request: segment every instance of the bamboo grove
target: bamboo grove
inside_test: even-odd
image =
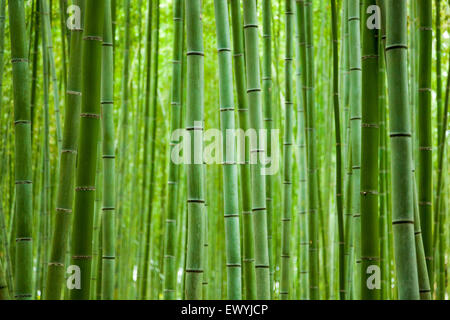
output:
[[[0,0],[0,299],[38,300],[197,299],[367,300],[448,299],[450,249],[448,119],[450,80],[450,2],[442,0],[99,0]]]

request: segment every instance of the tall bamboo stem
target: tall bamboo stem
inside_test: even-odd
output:
[[[419,291],[416,254],[414,238],[414,218],[412,168],[411,158],[412,154],[411,127],[409,113],[407,71],[407,1],[388,1],[386,52],[390,114],[390,137],[391,141],[393,206],[392,221],[393,226],[395,255],[399,299],[404,300],[419,299]]]
[[[243,227],[242,231],[243,251],[242,255],[243,261],[243,285],[246,299],[251,300],[256,298],[255,261],[255,254],[253,214],[251,210],[251,191],[249,157],[249,147],[246,143],[243,157],[244,161],[240,163],[240,180],[241,192],[242,214],[242,223]],[[248,104],[246,92],[246,79],[244,50],[243,33],[241,17],[240,0],[230,0],[231,8],[232,30],[234,69],[237,99],[238,119],[238,128],[247,131],[249,127],[249,119]],[[268,69],[270,69],[270,59],[268,63]],[[266,14],[268,12],[262,11]]]
[[[201,0],[187,0],[186,5],[187,58],[187,102],[186,129],[189,134],[190,149],[188,150],[190,163],[187,165],[188,193],[188,228],[187,241],[185,291],[186,299],[202,299],[202,278],[203,272],[202,255],[204,224],[203,214],[205,201],[204,196],[203,163],[203,119],[204,97],[203,91],[204,85],[204,64],[203,41],[203,29],[201,15]]]
[[[15,141],[15,161],[16,223],[15,238],[16,236],[15,251],[15,261],[21,263],[15,263],[15,289],[14,298],[21,300],[27,300],[32,298],[32,284],[33,270],[32,272],[33,259],[32,254],[33,250],[32,227],[32,201],[31,128],[30,105],[28,80],[28,51],[27,47],[24,2],[19,0],[9,0],[9,17],[10,29],[15,31],[10,33],[11,43],[11,54],[13,85],[14,109]]]
[[[286,27],[285,78],[285,121],[284,146],[284,178],[283,183],[284,187],[283,202],[283,213],[281,221],[282,229],[281,270],[282,274],[280,292],[281,299],[286,300],[290,298],[290,260],[291,223],[292,199],[292,165],[293,129],[294,124],[293,105],[293,53],[294,27],[293,22],[294,10],[292,0],[285,0]]]
[[[433,254],[432,241],[433,237],[432,198],[432,143],[431,120],[431,72],[432,38],[432,4],[431,0],[418,0],[419,26],[419,35],[420,39],[418,69],[419,67],[418,90],[418,127],[417,134],[419,143],[418,160],[418,174],[417,179],[419,208],[424,247],[431,289],[433,291],[434,284],[433,269]]]
[[[104,18],[104,0],[98,1],[87,1],[85,12],[85,29],[83,38],[84,42],[82,53],[82,89],[82,93],[79,146],[78,151],[78,163],[76,179],[74,213],[72,235],[71,264],[78,267],[74,270],[75,276],[79,276],[80,286],[72,288],[70,294],[70,299],[89,299],[92,251],[93,216],[95,197],[95,184],[97,160],[97,147],[99,135],[100,121],[101,81],[102,41]]]
[[[267,233],[266,195],[265,182],[265,178],[262,174],[262,170],[261,155],[265,154],[266,150],[261,149],[261,142],[258,136],[255,145],[250,145],[250,161],[255,160],[250,165],[251,169],[252,183],[252,211],[254,215],[255,237],[255,261],[256,283],[256,299],[270,299],[270,284],[269,261]],[[249,107],[250,127],[258,133],[263,128],[262,113],[260,72],[258,48],[258,25],[255,0],[247,0],[243,2],[244,20],[244,31],[246,62],[247,86],[247,91]]]
[[[226,247],[227,279],[227,295],[228,299],[235,300],[241,299],[242,295],[241,284],[241,265],[240,242],[239,208],[237,184],[236,148],[234,138],[230,139],[229,132],[233,132],[235,128],[234,117],[234,106],[232,66],[228,14],[227,0],[214,0],[217,40],[217,44],[219,55],[219,79],[221,126],[222,132],[223,154],[223,174],[224,208]]]
[[[80,24],[80,28],[75,28],[71,30],[71,54],[69,64],[67,89],[66,96],[67,105],[66,106],[62,147],[60,157],[60,168],[57,198],[54,230],[52,240],[52,245],[48,269],[47,284],[45,298],[52,300],[61,298],[61,291],[63,284],[65,269],[65,256],[71,219],[72,207],[74,194],[73,190],[75,181],[75,166],[77,158],[77,151],[79,135],[80,112],[81,100],[81,66],[82,58],[79,53],[82,47],[83,24]],[[80,7],[82,14],[84,11],[84,0],[79,0],[74,4]],[[80,18],[82,23],[82,15]]]
[[[177,200],[179,189],[179,182],[178,177],[179,167],[171,158],[169,164],[168,189],[168,194],[171,200],[169,201],[166,222],[166,232],[164,256],[165,257],[164,266],[164,272],[165,276],[164,285],[164,295],[165,299],[172,300],[176,299],[176,246],[177,214]],[[175,0],[173,8],[173,20],[174,30],[173,49],[172,72],[171,103],[172,114],[171,115],[171,135],[180,128],[182,79],[181,75],[182,71],[182,58],[183,42],[184,6],[182,0]],[[170,148],[171,154],[174,147],[179,141],[172,140]]]
[[[369,6],[375,5],[375,1],[371,0],[366,0],[363,2],[362,45],[362,96],[361,151],[361,186],[360,184],[361,199],[361,298],[365,300],[379,299],[381,287],[377,285],[377,277],[379,277],[380,254],[379,241],[378,208],[378,183],[379,165],[378,161],[379,133],[378,96],[378,37],[379,31],[375,28],[369,28],[366,22],[374,12],[369,10]]]
[[[113,111],[114,103],[113,85],[114,81],[113,64],[113,45],[112,32],[111,9],[111,0],[105,0],[105,8],[104,31],[102,57],[102,95],[101,100],[102,110],[102,144],[103,172],[103,196],[101,232],[102,238],[102,258],[101,285],[102,299],[107,300],[113,299],[114,289],[115,249],[115,174],[114,115]],[[97,285],[100,286],[100,281]]]

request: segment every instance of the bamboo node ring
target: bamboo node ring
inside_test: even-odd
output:
[[[12,60],[11,58],[11,63],[18,63],[23,62],[28,63],[29,61],[28,59],[24,58],[13,58]]]
[[[400,137],[412,137],[411,133],[405,133],[407,132],[403,133],[399,132],[400,133],[391,133],[390,136],[391,138]]]
[[[414,224],[414,221],[410,220],[397,220],[399,221],[394,221],[393,220],[392,225],[403,224]]]
[[[407,51],[408,47],[408,46],[404,44],[392,44],[388,46],[387,45],[385,51],[387,51],[395,49],[406,49]]]
[[[192,56],[190,55],[194,56],[197,55],[195,56],[200,56],[204,57],[204,52],[200,51],[188,51],[187,54],[187,56]]]
[[[76,191],[94,191],[96,190],[95,186],[78,186],[80,187],[76,187],[75,190]]]
[[[241,266],[241,264],[226,264],[226,267],[233,267],[240,268]]]
[[[76,260],[88,260],[92,259],[92,256],[88,255],[76,255],[71,257],[73,258],[71,259]]]
[[[49,261],[48,266],[52,266],[63,267],[64,265],[63,263],[55,262],[50,262]]]
[[[32,184],[32,181],[30,180],[19,180],[15,181],[16,186],[17,185],[21,185]]]
[[[83,40],[88,41],[99,41],[103,42],[103,38],[100,36],[87,36],[83,37]]]
[[[238,218],[239,216],[239,214],[232,214],[228,215],[224,215],[224,218]]]
[[[205,272],[201,269],[186,269],[185,272],[188,273],[202,273]]]
[[[66,153],[77,154],[77,150],[66,149],[62,149],[61,152],[62,153]]]
[[[189,199],[188,198],[187,203],[194,203],[205,204],[205,200],[195,199]]]
[[[16,125],[23,124],[31,124],[31,121],[29,120],[18,120],[14,121],[15,126]]]
[[[71,90],[67,90],[66,93],[70,95],[82,96],[81,95],[83,94],[80,92]]]
[[[85,118],[99,119],[100,117],[100,115],[99,114],[89,113],[82,113],[81,112],[80,117]]]

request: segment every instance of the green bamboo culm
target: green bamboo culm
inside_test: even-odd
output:
[[[243,159],[240,159],[240,176],[243,235],[242,233],[243,243],[243,250],[242,254],[243,262],[243,277],[244,297],[248,300],[252,300],[256,298],[256,287],[255,260],[254,227],[253,214],[251,210],[252,201],[251,188],[251,177],[249,161],[249,147],[246,143],[244,151]],[[249,121],[248,102],[246,92],[246,81],[244,48],[241,15],[240,0],[230,0],[231,8],[232,29],[234,69],[237,98],[238,120],[238,127],[245,132],[249,129]],[[271,62],[269,59],[268,67],[269,71],[271,67]]]
[[[369,25],[369,21],[377,11],[375,0],[364,0],[362,10],[363,14],[362,25],[362,98],[361,149],[361,183],[360,187],[361,199],[361,300],[376,300],[380,298],[381,285],[379,279],[381,279],[380,270],[380,256],[378,210],[378,181],[379,165],[378,161],[379,137],[378,102],[378,29],[373,25]]]
[[[1,234],[0,247],[0,251],[2,258],[0,261],[0,300],[10,300],[10,295],[13,291],[11,275],[9,274],[10,272],[7,267],[10,263],[9,251],[7,239],[7,232],[5,224],[5,217],[2,204],[0,204],[0,230]],[[3,169],[3,165],[2,165],[0,169]],[[2,5],[0,2],[0,9]],[[4,154],[2,151],[2,157]]]
[[[256,298],[262,300],[270,299],[270,283],[269,260],[267,237],[266,193],[265,190],[265,178],[263,174],[263,166],[259,160],[264,157],[264,152],[261,148],[259,139],[256,139],[256,145],[251,145],[251,162],[252,190],[252,211],[254,215],[255,241],[255,259],[256,281]],[[247,88],[250,122],[250,128],[258,132],[263,129],[262,118],[261,89],[258,44],[258,23],[256,5],[256,0],[246,0],[243,2],[244,22],[244,31],[246,62]]]
[[[49,69],[51,73],[51,77],[53,88],[53,92],[54,106],[56,122],[56,133],[58,149],[61,150],[62,138],[60,119],[59,98],[59,89],[57,81],[55,62],[51,29],[50,19],[50,14],[48,0],[40,0],[40,8],[42,17],[41,26],[43,34],[43,38],[45,36],[46,40],[43,48],[48,56]]]
[[[31,93],[31,103],[30,101],[31,117],[32,123],[31,130],[33,133],[33,125],[34,113],[36,101],[37,93],[36,95],[37,87],[37,83],[38,61],[37,63],[39,52],[39,43],[40,35],[39,28],[40,22],[38,9],[36,8],[35,12],[33,16],[34,26],[34,31],[33,48],[31,53],[32,57],[32,62]],[[37,8],[39,6],[39,2],[37,0],[35,4]],[[33,142],[33,136],[32,139]]]
[[[442,244],[440,241],[440,231],[442,224],[440,212],[441,192],[441,179],[442,177],[439,165],[440,154],[443,147],[441,140],[443,114],[442,113],[442,58],[441,53],[442,49],[441,30],[441,4],[440,0],[434,0],[435,8],[435,36],[436,40],[435,45],[436,67],[436,95],[437,115],[436,120],[438,133],[437,138],[438,164],[437,180],[435,185],[436,191],[434,195],[433,214],[435,228],[435,232],[433,234],[433,247],[435,250],[439,248],[439,252],[436,257],[435,272],[437,273],[436,284],[436,298],[440,300],[445,300],[445,275],[443,275],[445,267],[440,261],[445,261],[445,258],[441,259],[441,254],[440,252]]]
[[[66,15],[68,2],[67,0],[59,0],[59,22],[61,33],[60,31],[60,36],[62,56],[62,86],[65,90],[67,87],[67,68],[68,52],[67,45],[69,45],[69,51],[70,49],[70,44],[68,35],[71,30],[66,27],[67,19]],[[65,99],[64,101],[65,105],[67,104]]]
[[[39,229],[39,239],[37,249],[38,254],[37,269],[35,280],[36,291],[45,292],[44,283],[45,275],[46,271],[44,267],[47,261],[47,248],[44,243],[46,236],[47,223],[50,200],[50,173],[49,130],[49,81],[50,59],[48,50],[43,50],[42,58],[43,76],[43,112],[44,116],[43,127],[44,127],[42,139],[43,148],[41,153],[42,159],[40,202]],[[45,28],[41,28],[42,43],[42,47],[47,49],[48,35],[45,31]],[[46,9],[43,9],[45,5],[43,0],[38,3],[41,10],[41,23],[44,24]]]
[[[72,26],[71,33],[71,54],[69,63],[66,99],[67,103],[65,113],[62,146],[60,157],[60,164],[59,181],[56,202],[54,229],[51,244],[51,251],[48,266],[46,291],[44,295],[45,299],[54,300],[61,299],[61,292],[64,284],[65,264],[65,256],[72,213],[72,207],[74,195],[73,191],[75,180],[75,167],[77,156],[77,146],[78,146],[81,98],[81,58],[83,27],[84,0],[78,0],[73,4],[80,9],[79,25]]]
[[[159,64],[158,61],[159,51],[160,13],[159,0],[154,2],[155,18],[154,34],[153,36],[155,43],[153,47],[153,72],[151,86],[151,106],[152,110],[150,119],[152,128],[151,132],[150,151],[150,188],[148,198],[148,215],[146,223],[144,255],[144,266],[142,280],[141,297],[146,300],[147,290],[149,283],[148,274],[149,270],[151,234],[152,220],[154,207],[153,198],[155,193],[154,180],[156,169],[155,161],[156,155],[156,143],[157,139],[156,136],[158,124],[157,119],[158,111],[158,107],[157,103],[158,99],[158,68]],[[150,3],[148,4],[151,6],[154,4]]]
[[[419,24],[419,57],[418,68],[419,72],[418,85],[418,126],[417,135],[419,144],[418,157],[418,163],[417,167],[418,171],[417,179],[419,208],[423,241],[431,290],[433,291],[433,271],[434,266],[433,261],[433,243],[432,192],[432,140],[431,117],[431,81],[432,47],[432,0],[418,0]]]
[[[202,255],[204,224],[203,218],[205,201],[204,197],[203,160],[203,118],[204,96],[204,63],[203,40],[203,30],[201,16],[201,0],[187,0],[185,9],[187,40],[187,86],[186,129],[189,135],[190,149],[188,152],[189,163],[186,167],[187,175],[188,208],[186,265],[185,288],[185,298],[191,300],[198,300],[202,298],[202,284],[203,272]]]
[[[300,1],[296,1],[296,8],[295,12],[297,37],[296,46],[296,70],[297,68],[296,76],[297,80],[296,84],[298,105],[297,112],[298,125],[297,126],[298,130],[299,166],[299,176],[300,190],[298,214],[298,221],[300,232],[298,247],[300,254],[298,258],[299,262],[298,272],[300,284],[298,299],[303,300],[308,299],[308,248],[309,244],[307,230],[308,223],[307,208],[307,188],[306,153],[306,146],[305,117],[306,99],[305,94],[306,90],[303,89],[306,78],[305,66],[306,61],[304,37],[305,37],[303,13],[302,9],[303,5]]]
[[[280,298],[287,301],[290,297],[290,289],[291,285],[290,278],[290,252],[292,204],[292,159],[293,137],[294,118],[293,109],[294,102],[293,91],[293,63],[294,23],[293,19],[294,15],[293,0],[285,0],[286,29],[285,78],[285,105],[284,150],[284,178],[283,183],[284,187],[283,202],[283,213],[281,221],[282,229],[281,267],[281,277]]]
[[[8,287],[5,275],[5,269],[1,260],[0,261],[0,300],[8,300],[10,299],[8,289]]]
[[[120,147],[120,153],[124,155],[128,154],[128,142],[129,122],[128,118],[130,113],[129,108],[130,101],[129,100],[129,91],[130,84],[129,80],[130,74],[130,9],[131,4],[130,0],[123,0],[122,7],[125,13],[124,29],[124,33],[123,37],[124,47],[122,59],[123,59],[121,78],[121,107],[120,122],[121,126],[119,143]],[[128,167],[126,163],[127,156],[123,156],[118,159],[118,166],[121,173],[118,177],[117,186],[117,197],[119,201],[117,204],[118,225],[117,226],[118,242],[116,255],[121,258],[124,248],[124,236],[121,234],[125,224],[122,218],[126,209],[126,204],[122,201],[123,195],[127,193],[127,189],[126,185],[123,181],[128,174]],[[122,259],[119,258],[115,269],[116,274],[120,274],[122,271]],[[120,283],[116,282],[117,289],[120,289]],[[149,6],[151,7],[153,2],[149,2]],[[140,268],[138,271],[138,278],[140,275]]]
[[[75,199],[72,235],[71,258],[71,269],[73,281],[70,285],[70,300],[89,300],[91,271],[93,222],[94,212],[96,172],[97,160],[97,148],[99,136],[100,120],[102,48],[105,4],[103,0],[87,0],[85,8],[85,28],[83,37],[82,62],[81,76],[82,80],[82,97],[80,119],[80,132],[78,154],[78,162],[75,187]],[[68,286],[71,279],[69,277]]]
[[[263,0],[262,16],[263,16],[263,53],[262,76],[263,98],[264,127],[267,131],[267,141],[271,141],[272,137],[273,120],[272,111],[272,45],[272,15],[271,0]],[[267,232],[268,240],[269,259],[270,271],[270,287],[271,295],[273,294],[274,286],[273,282],[275,270],[273,260],[273,239],[272,232],[273,196],[273,175],[266,175],[266,204],[267,212],[268,234]],[[267,157],[271,157],[272,153],[272,148],[271,143],[267,143]]]
[[[315,81],[314,52],[314,44],[312,23],[313,23],[313,2],[303,1],[303,7],[305,26],[306,73],[306,82],[305,86],[307,107],[306,108],[306,125],[305,129],[307,138],[307,161],[308,199],[308,214],[309,256],[309,296],[311,300],[319,300],[319,225],[318,192],[317,183],[318,179],[317,170],[315,141],[316,137],[315,116],[315,102],[314,85]]]
[[[176,297],[176,249],[177,211],[177,199],[179,190],[178,185],[179,167],[174,161],[170,160],[169,166],[168,185],[168,193],[170,198],[167,209],[165,246],[164,255],[164,297],[168,300],[174,300]],[[182,71],[183,29],[184,6],[182,0],[175,0],[173,8],[173,21],[174,29],[173,50],[172,73],[171,102],[171,134],[180,128],[182,79],[181,75]],[[174,148],[175,144],[180,142],[175,140],[171,140],[171,152]]]
[[[15,234],[16,239],[15,246],[15,261],[21,263],[15,263],[15,274],[14,299],[27,300],[32,299],[33,273],[32,267],[33,263],[32,256],[33,247],[32,234],[32,192],[31,131],[31,121],[29,91],[28,58],[27,33],[26,28],[24,1],[18,0],[8,0],[10,30],[15,32],[10,32],[13,87],[15,138],[15,190],[16,194],[15,205],[16,219],[15,223],[16,227]]]
[[[435,5],[436,43],[436,81],[437,119],[437,127],[438,131],[437,140],[437,170],[435,198],[433,210],[435,230],[433,234],[433,246],[434,250],[439,252],[437,259],[435,270],[438,274],[436,280],[436,298],[443,301],[445,298],[446,285],[445,248],[446,247],[444,234],[445,226],[445,211],[443,205],[444,198],[442,194],[445,188],[445,176],[443,175],[444,167],[444,157],[446,145],[446,135],[448,119],[448,82],[446,87],[445,94],[444,110],[442,110],[442,86],[441,37],[441,0],[435,0]]]
[[[407,0],[387,0],[387,19],[386,56],[390,113],[390,129],[392,178],[392,226],[394,237],[394,249],[398,287],[398,299],[403,300],[419,300],[419,288],[414,229],[414,206],[412,164],[412,150],[411,121],[409,106],[407,60]]]
[[[235,127],[234,114],[234,105],[232,63],[227,0],[214,0],[219,68],[219,82],[221,125],[223,145],[223,179],[225,232],[226,242],[227,289],[227,298],[231,300],[238,300],[242,299],[241,270],[240,238],[239,207],[236,156],[236,149],[234,135],[229,135],[229,132],[234,132]]]
[[[441,0],[434,0],[435,8],[435,36],[436,40],[435,44],[436,66],[436,93],[437,115],[438,143],[442,139],[441,134],[443,126],[443,122],[442,122],[444,114],[442,112],[442,73],[442,51],[441,28]],[[440,207],[436,204],[433,209],[434,209],[435,219],[439,223],[439,217],[436,213],[436,209]],[[435,203],[438,204],[437,193]],[[442,147],[438,144],[438,150]],[[436,232],[433,237],[436,239]]]
[[[0,0],[0,95],[1,97],[3,92],[4,70],[4,63],[5,43],[5,34],[6,6],[6,0]],[[3,104],[3,102],[1,98],[0,100],[0,111],[2,110]]]
[[[3,203],[0,203],[0,234],[2,246],[0,250],[3,250],[4,264],[3,268],[0,272],[3,272],[3,276],[6,282],[1,284],[0,286],[5,285],[4,289],[0,289],[4,293],[0,294],[5,299],[9,299],[11,294],[13,296],[13,286],[11,264],[11,258],[9,250],[10,245],[8,243],[5,217],[5,213],[3,209]],[[4,69],[5,35],[6,5],[6,0],[0,0],[0,96],[3,97]],[[2,175],[6,176],[4,169],[6,161],[2,161],[0,168]],[[2,148],[2,158],[3,160],[6,150],[6,143]],[[0,113],[3,109],[3,99],[0,98]],[[4,141],[7,141],[7,138],[9,131],[4,132]]]
[[[348,263],[349,269],[353,268],[353,274],[356,274],[354,286],[355,299],[359,297],[360,291],[358,288],[360,276],[359,277],[360,267],[360,226],[360,175],[361,153],[361,105],[362,101],[361,94],[361,49],[360,45],[361,41],[360,36],[360,5],[359,0],[349,0],[348,13],[349,35],[349,53],[350,85],[350,122],[351,164],[352,168],[351,185],[351,211],[352,219],[351,228],[346,230],[346,237],[349,233],[353,233],[349,238],[353,238],[356,266],[354,266],[353,261]],[[346,291],[346,298],[351,298],[351,287],[347,284]]]
[[[414,203],[414,226],[415,242],[417,263],[419,291],[421,300],[431,300],[431,292],[427,269],[421,229],[420,220],[419,209],[417,199],[417,192],[416,179],[413,171],[412,173],[413,177]]]
[[[153,6],[151,2],[149,2],[147,8],[145,51],[145,57],[144,61],[146,73],[144,83],[144,90],[145,94],[144,103],[144,139],[143,162],[142,167],[143,173],[141,191],[143,195],[146,195],[147,190],[148,176],[151,170],[148,163],[150,159],[149,153],[150,143],[150,136],[151,92],[151,80],[152,70],[151,66],[152,54],[152,24]],[[141,295],[142,276],[143,272],[144,262],[142,258],[143,252],[143,241],[139,241],[138,252],[138,268],[137,272],[138,284],[138,294]],[[141,200],[142,213],[139,218],[139,235],[144,238],[146,229],[145,226],[147,211],[145,208],[147,207],[147,197],[143,196]]]
[[[103,202],[101,218],[102,249],[101,296],[103,300],[112,300],[114,296],[114,281],[115,259],[115,205],[116,201],[115,196],[115,149],[114,112],[113,67],[113,48],[112,29],[111,6],[111,0],[105,0],[104,28],[102,56],[102,89],[101,93],[102,135],[103,180]]]
[[[388,172],[387,168],[388,162],[387,142],[388,138],[387,119],[387,101],[386,68],[385,39],[386,37],[383,33],[379,42],[379,47],[380,57],[379,62],[378,85],[379,93],[378,97],[379,113],[380,133],[379,137],[380,141],[379,148],[379,171],[380,175],[379,180],[379,208],[380,252],[381,288],[382,286],[380,298],[383,300],[389,299],[390,292],[389,289],[389,279],[390,267],[388,255],[389,247],[387,234],[388,230],[388,221],[391,216],[390,211],[388,216],[388,207],[386,190],[388,183]],[[384,32],[386,28],[382,27],[382,32]],[[380,3],[384,3],[384,1],[380,1]]]
[[[438,145],[438,164],[437,185],[435,206],[434,211],[436,215],[439,215],[438,220],[438,230],[436,230],[434,237],[439,238],[434,241],[440,247],[439,254],[439,273],[437,294],[437,298],[441,300],[445,299],[446,284],[445,257],[445,249],[446,247],[444,234],[445,226],[445,217],[446,211],[444,205],[444,201],[445,197],[442,197],[443,192],[445,195],[445,185],[448,183],[443,173],[445,169],[444,157],[446,153],[447,139],[446,131],[448,126],[448,111],[449,105],[450,83],[450,60],[448,64],[447,80],[446,85],[444,107],[442,118],[442,124],[440,131]]]
[[[338,225],[339,257],[339,293],[341,301],[345,299],[345,276],[346,272],[345,267],[345,262],[344,247],[345,243],[344,238],[344,226],[343,205],[342,174],[341,128],[340,119],[339,92],[339,68],[338,45],[338,32],[336,6],[336,0],[331,0],[332,32],[333,69],[333,101],[335,130],[336,152],[336,204]]]

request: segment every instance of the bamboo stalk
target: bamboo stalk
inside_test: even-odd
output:
[[[365,300],[379,299],[380,295],[380,286],[377,285],[377,272],[379,272],[380,259],[378,213],[378,178],[379,168],[378,157],[379,135],[378,102],[378,79],[377,77],[379,69],[378,64],[378,37],[379,31],[375,28],[371,29],[363,23],[362,34],[362,98],[361,147],[361,186],[360,184],[361,199],[361,298]],[[376,3],[372,0],[365,0],[363,3],[363,21],[367,21],[371,12],[368,7]]]
[[[256,299],[255,260],[255,245],[253,215],[251,208],[251,194],[249,156],[249,148],[246,143],[244,151],[244,162],[239,164],[242,214],[242,236],[243,250],[242,254],[243,262],[243,285],[246,299],[251,300]],[[234,69],[237,100],[238,120],[238,127],[242,130],[247,131],[249,127],[249,119],[248,104],[246,92],[246,81],[244,49],[240,2],[239,0],[230,0],[231,12],[232,30]]]
[[[13,84],[14,106],[15,144],[15,173],[16,211],[17,209],[16,226],[15,261],[20,261],[20,263],[15,263],[15,289],[14,298],[21,300],[27,300],[32,298],[32,252],[33,248],[32,229],[32,167],[31,162],[32,158],[31,149],[31,122],[29,92],[28,81],[28,66],[24,2],[17,0],[9,0],[9,15],[10,29],[16,31],[11,33],[11,53]]]
[[[203,32],[201,16],[201,0],[187,0],[186,5],[187,58],[187,102],[186,129],[189,133],[190,149],[186,151],[189,153],[189,159],[191,163],[187,165],[188,193],[187,201],[188,205],[187,242],[185,288],[186,299],[195,300],[202,298],[202,277],[203,273],[202,264],[203,260],[202,253],[204,225],[203,215],[204,211],[204,202],[203,159],[203,118],[204,98],[203,94],[204,82],[204,73]]]
[[[319,300],[319,231],[318,184],[318,179],[316,161],[316,150],[315,141],[316,137],[315,118],[315,104],[314,85],[315,81],[314,60],[314,48],[312,22],[312,2],[303,1],[304,8],[305,28],[306,65],[307,79],[305,87],[307,99],[307,106],[306,110],[307,118],[306,122],[307,142],[307,146],[308,150],[307,154],[308,186],[308,197],[309,225],[308,229],[309,239],[309,283],[310,299],[315,300]]]
[[[290,251],[291,229],[292,193],[292,158],[293,136],[294,119],[293,112],[293,72],[293,17],[294,13],[292,0],[285,0],[286,31],[285,81],[285,121],[284,146],[284,168],[283,189],[284,193],[283,204],[283,213],[281,221],[282,229],[281,269],[282,275],[280,291],[280,298],[287,301],[290,297],[291,282],[290,284]]]
[[[263,2],[263,54],[262,75],[263,97],[264,128],[267,130],[267,140],[271,142],[272,136],[273,121],[272,110],[272,42],[272,16],[271,1],[265,0]],[[273,215],[273,175],[266,175],[266,209],[267,207],[268,239],[269,263],[270,269],[270,285],[271,295],[273,295],[274,286],[273,281],[274,272],[273,245],[272,227]],[[270,142],[267,146],[267,156],[271,158],[272,152],[272,147]]]
[[[60,157],[60,168],[54,228],[52,239],[50,258],[48,265],[48,271],[46,291],[44,295],[46,299],[53,300],[61,298],[61,293],[65,270],[65,255],[71,221],[71,217],[74,194],[73,190],[75,182],[75,166],[77,159],[77,152],[79,135],[78,133],[80,121],[81,93],[81,68],[82,58],[79,52],[82,47],[83,24],[80,28],[71,30],[71,55],[69,63],[68,78],[66,97],[67,105],[66,105],[62,146]],[[79,0],[74,4],[79,6],[82,13],[84,10],[84,0]]]
[[[335,190],[337,212],[338,226],[339,250],[339,291],[341,300],[345,299],[345,264],[344,247],[345,243],[344,234],[343,198],[342,181],[342,171],[341,128],[340,116],[339,95],[339,76],[338,69],[339,65],[338,48],[338,38],[336,4],[336,0],[331,0],[332,30],[333,72],[333,96],[334,118],[335,130],[336,152],[336,192]]]
[[[79,268],[80,286],[71,289],[69,297],[73,300],[82,300],[89,299],[92,251],[93,215],[95,196],[95,175],[97,163],[97,145],[99,136],[100,118],[100,99],[102,41],[104,18],[104,1],[87,1],[85,9],[85,28],[83,39],[84,43],[82,51],[82,93],[79,146],[78,151],[78,163],[75,187],[75,198],[72,237],[71,258],[71,264]]]
[[[252,211],[254,215],[255,239],[255,262],[256,284],[256,299],[270,299],[270,285],[269,262],[267,235],[267,224],[265,178],[262,174],[262,165],[260,161],[261,157],[266,151],[261,148],[261,141],[257,137],[255,145],[250,146],[250,159],[257,159],[255,164],[250,165],[251,170],[252,192]],[[252,0],[247,0],[243,2],[244,22],[244,31],[246,62],[247,88],[247,92],[249,108],[250,127],[258,132],[263,128],[262,119],[261,92],[261,86],[259,66],[258,43],[258,24],[256,12],[256,1]]]
[[[166,222],[166,227],[164,272],[165,276],[164,285],[164,297],[168,300],[174,300],[176,297],[176,236],[177,222],[177,198],[180,191],[179,184],[179,167],[171,158],[169,164],[168,189],[168,195],[173,199],[169,200]],[[172,114],[171,115],[171,134],[180,128],[181,109],[182,73],[183,28],[184,22],[184,3],[180,0],[174,1],[173,18],[174,30],[173,49],[172,72],[171,103]],[[172,140],[170,148],[172,154],[174,146],[181,141]]]
[[[234,116],[234,100],[232,80],[232,59],[231,54],[227,0],[214,0],[216,23],[217,42],[219,65],[219,76],[220,106],[223,152],[223,179],[224,201],[224,210],[226,245],[227,283],[227,298],[231,300],[238,300],[242,298],[241,279],[240,229],[239,214],[239,208],[237,184],[236,147],[234,137],[230,139],[229,133],[235,129]]]
[[[423,240],[429,278],[432,292],[434,287],[432,241],[433,237],[432,198],[432,146],[431,123],[431,62],[432,40],[432,6],[430,0],[418,0],[419,26],[419,36],[420,36],[418,69],[419,67],[418,84],[418,126],[417,135],[419,143],[418,150],[418,174],[417,179],[419,208]]]
[[[407,12],[406,1],[388,1],[386,52],[390,114],[390,136],[392,152],[392,173],[393,207],[392,222],[393,226],[395,255],[399,300],[414,300],[419,299],[419,291],[416,254],[414,238],[414,220],[413,191],[411,154],[411,128],[408,104],[407,59]]]
[[[114,94],[113,85],[114,81],[113,64],[113,45],[112,32],[111,9],[111,0],[105,0],[105,10],[102,62],[102,95],[101,100],[102,110],[102,144],[103,172],[103,200],[101,220],[102,250],[102,259],[101,282],[101,296],[103,300],[109,300],[113,299],[114,291],[115,246],[115,154],[114,138],[115,140],[114,123]]]

